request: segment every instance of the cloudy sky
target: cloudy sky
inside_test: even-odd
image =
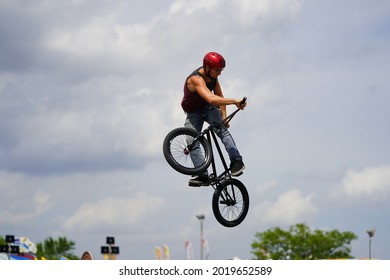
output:
[[[377,231],[372,244],[372,258],[390,259],[390,202],[390,134],[389,119],[390,3],[386,0],[242,0],[162,0],[158,1],[106,0],[0,0],[0,235],[12,234],[40,242],[49,237],[65,236],[76,242],[78,256],[87,249],[100,260],[100,246],[105,245],[106,236],[114,236],[121,251],[119,259],[154,259],[154,247],[168,244],[172,259],[185,259],[184,245],[187,240],[193,243],[194,258],[199,258],[200,224],[195,215],[205,214],[204,231],[209,244],[211,259],[252,258],[251,245],[256,233],[277,226],[286,228],[297,223],[305,223],[312,229],[352,231],[359,237],[352,244],[352,255],[358,258],[368,257],[368,237],[366,230],[374,226]],[[247,219],[236,228],[224,228],[214,218],[211,206],[212,188],[191,188],[186,185],[188,178],[169,167],[162,156],[162,140],[170,130],[183,124],[185,116],[180,106],[184,78],[201,64],[204,54],[210,51],[221,52],[228,64],[219,79],[226,97],[248,97],[248,107],[233,120],[230,129],[244,158],[247,170],[239,179],[248,187],[251,203]]]

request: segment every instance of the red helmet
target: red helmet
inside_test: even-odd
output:
[[[206,54],[203,60],[203,66],[209,66],[213,68],[223,69],[226,65],[225,60],[221,55],[215,52],[210,52]]]

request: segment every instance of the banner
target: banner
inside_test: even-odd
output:
[[[157,246],[155,248],[155,252],[156,260],[161,260],[161,248]]]
[[[169,248],[167,245],[163,244],[162,246],[164,254],[163,257],[164,260],[168,260],[170,259],[170,255]]]
[[[185,255],[187,260],[192,260],[193,258],[193,252],[192,243],[190,241],[186,241],[185,244]]]
[[[208,260],[210,255],[208,242],[204,237],[202,240],[202,247],[204,254],[204,259],[207,260]]]
[[[15,237],[14,244],[15,245],[19,246],[19,249],[20,253],[29,253],[36,254],[37,250],[35,243],[34,243],[26,237]]]

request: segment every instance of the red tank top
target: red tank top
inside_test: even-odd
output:
[[[187,85],[187,81],[190,77],[195,76],[199,76],[203,77],[199,71],[202,67],[200,67],[194,71],[191,75],[187,77],[184,86],[184,94],[182,100],[181,105],[183,109],[186,113],[193,113],[201,110],[208,104],[207,101],[202,98],[196,91],[192,92],[188,89]],[[213,91],[216,85],[216,79],[212,79],[209,83],[206,83],[206,85],[210,91]]]

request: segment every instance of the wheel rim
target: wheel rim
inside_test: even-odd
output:
[[[218,207],[220,213],[224,220],[230,222],[238,220],[244,212],[246,207],[244,199],[242,194],[238,187],[233,185],[229,185],[221,192]]]
[[[171,157],[177,164],[182,166],[185,168],[191,169],[196,168],[191,157],[192,150],[195,149],[190,150],[187,143],[189,143],[195,138],[190,135],[178,135],[170,141],[170,151]],[[201,163],[196,164],[199,166],[205,163],[206,157],[206,153],[204,148],[201,144],[196,147],[197,151],[203,159]]]

